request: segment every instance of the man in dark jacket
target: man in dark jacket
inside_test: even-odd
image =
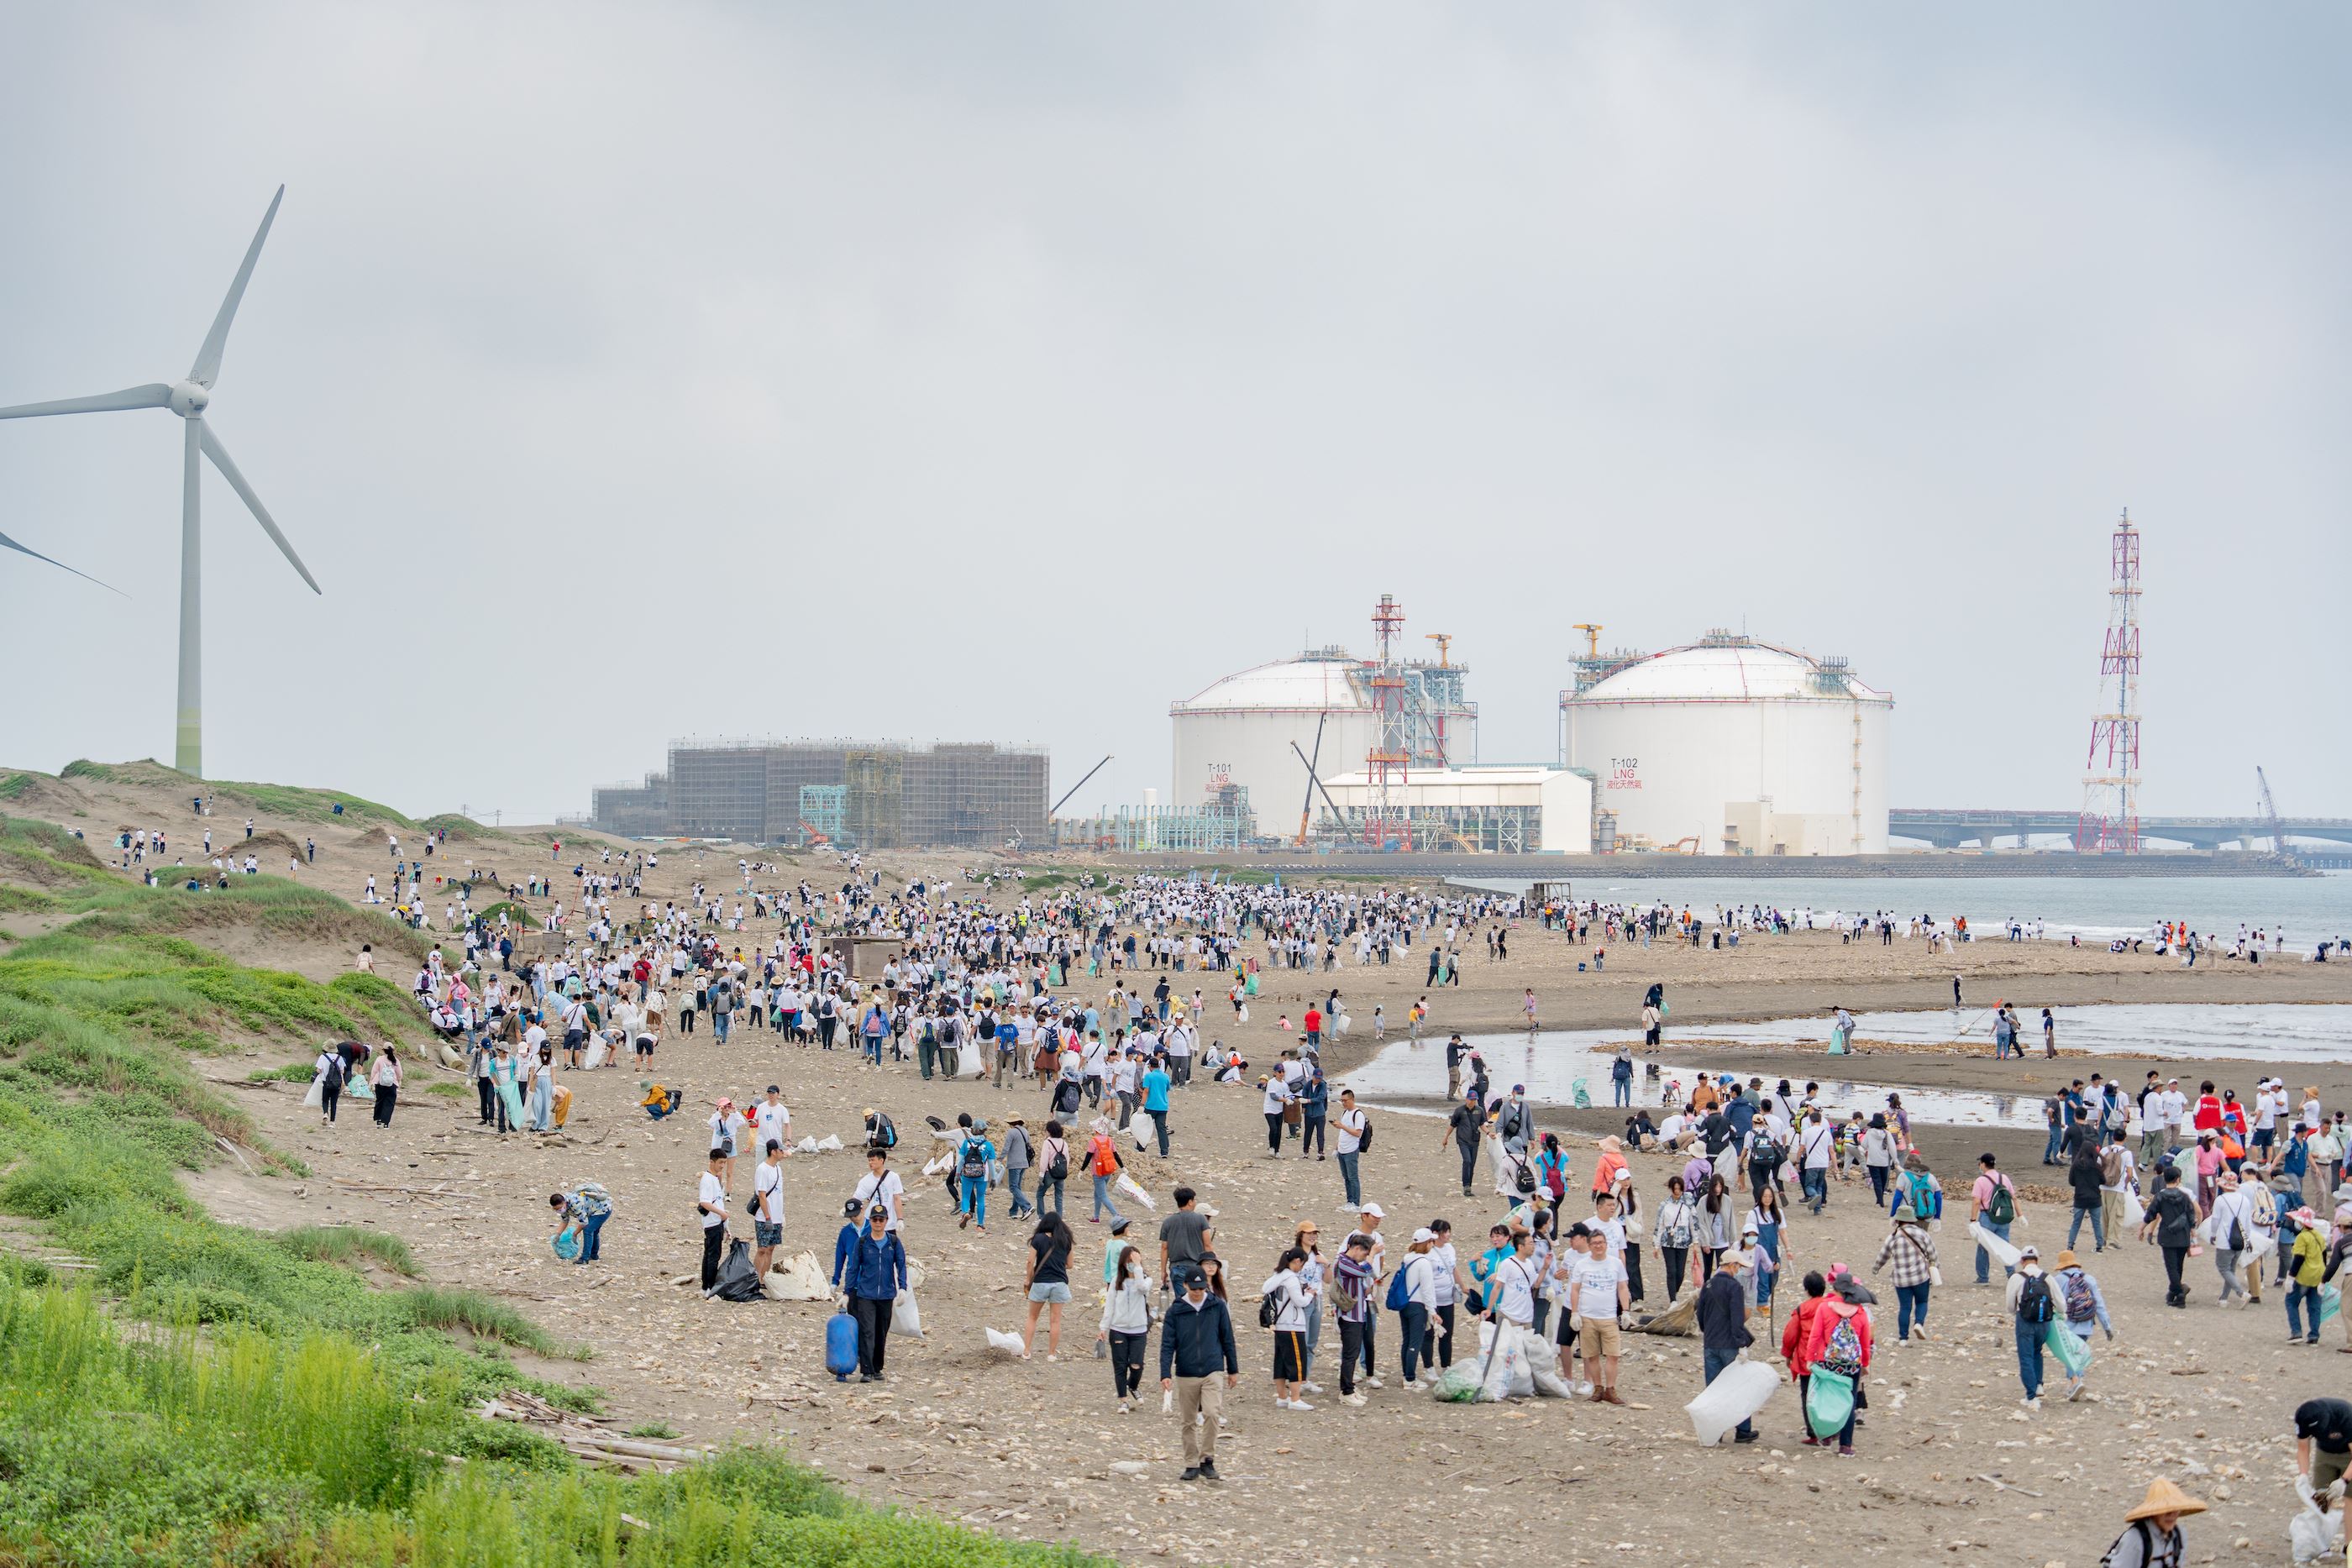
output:
[[[1739,1275],[1749,1262],[1746,1254],[1735,1249],[1725,1253],[1697,1297],[1696,1317],[1703,1338],[1705,1381],[1711,1385],[1721,1374],[1738,1362],[1739,1352],[1753,1343],[1753,1336],[1745,1325],[1748,1293]],[[1735,1430],[1735,1442],[1748,1443],[1757,1440],[1750,1421],[1743,1419]]]
[[[1174,1410],[1181,1429],[1186,1467],[1182,1479],[1218,1479],[1213,1456],[1223,1392],[1236,1385],[1239,1369],[1236,1343],[1230,1312],[1224,1301],[1208,1293],[1205,1273],[1196,1265],[1184,1275],[1182,1296],[1171,1306],[1163,1321],[1160,1353],[1161,1385],[1174,1394]],[[1222,1370],[1223,1385],[1215,1380]]]
[[[877,1203],[867,1210],[867,1228],[837,1263],[836,1281],[843,1286],[858,1325],[861,1382],[882,1381],[887,1337],[891,1322],[895,1296],[908,1286],[907,1257],[898,1236],[887,1230],[889,1210]]]
[[[2189,1293],[2181,1276],[2199,1218],[2194,1201],[2181,1189],[2179,1167],[2168,1165],[2163,1171],[2160,1189],[2149,1205],[2139,1234],[2144,1241],[2152,1238],[2163,1251],[2168,1279],[2167,1306],[2185,1309]]]

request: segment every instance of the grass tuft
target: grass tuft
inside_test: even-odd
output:
[[[407,1243],[395,1234],[350,1226],[305,1226],[279,1233],[279,1243],[297,1257],[353,1268],[361,1268],[364,1260],[371,1260],[406,1278],[416,1278],[420,1272]]]

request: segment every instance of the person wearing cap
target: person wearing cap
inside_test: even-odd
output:
[[[2184,1535],[2179,1524],[2183,1517],[2206,1511],[2207,1505],[2187,1495],[2168,1479],[2159,1478],[2151,1483],[2142,1502],[2126,1515],[2126,1528],[2098,1561],[2104,1568],[2179,1568],[2186,1562]]]
[[[1173,1395],[1172,1406],[1181,1432],[1185,1468],[1181,1479],[1216,1480],[1214,1452],[1224,1393],[1238,1385],[1239,1360],[1230,1312],[1223,1299],[1210,1294],[1204,1271],[1196,1264],[1181,1278],[1181,1293],[1162,1320],[1160,1365],[1161,1388]]]
[[[1022,1189],[1023,1180],[1034,1161],[1033,1149],[1023,1116],[1013,1115],[1008,1118],[1003,1156],[1008,1190],[1011,1196],[1009,1217],[1017,1219],[1036,1212],[1036,1205],[1031,1203]]]
[[[2287,1218],[2296,1228],[2287,1260],[2286,1313],[2289,1326],[2288,1343],[2302,1342],[2315,1346],[2319,1343],[2321,1320],[2320,1289],[2326,1274],[2326,1243],[2315,1212],[2306,1206],[2294,1210]],[[2305,1305],[2308,1307],[2309,1327],[2307,1336],[2299,1333]]]
[[[2110,1343],[2115,1337],[2114,1324],[2096,1278],[2083,1267],[2072,1248],[2059,1251],[2050,1282],[2058,1308],[2060,1322],[2087,1350],[2095,1329],[2104,1331]],[[2068,1376],[2065,1397],[2070,1402],[2080,1397],[2087,1378],[2087,1371]]]
[[[716,1101],[713,1115],[709,1118],[710,1146],[723,1152],[723,1166],[719,1174],[726,1190],[731,1193],[736,1157],[750,1145],[749,1124],[730,1098],[722,1096]]]
[[[2040,1396],[2044,1379],[2044,1334],[2059,1315],[2056,1295],[2040,1263],[2038,1249],[2031,1244],[2020,1249],[2020,1260],[2006,1286],[2006,1304],[2011,1315],[2025,1407],[2037,1411],[2042,1407]]]
[[[1854,1421],[1863,1406],[1861,1383],[1869,1367],[1874,1349],[1872,1321],[1864,1307],[1874,1298],[1848,1272],[1834,1262],[1831,1267],[1827,1293],[1821,1299],[1808,1331],[1804,1356],[1808,1377],[1818,1372],[1841,1374],[1853,1381],[1856,1396],[1848,1412],[1846,1423],[1834,1438],[1838,1457],[1853,1457]],[[1823,1436],[1819,1446],[1829,1447],[1832,1439]]]
[[[883,1379],[887,1333],[891,1326],[895,1296],[908,1287],[907,1258],[900,1238],[889,1230],[890,1212],[878,1204],[866,1209],[866,1228],[849,1248],[838,1281],[847,1297],[845,1308],[856,1317],[858,1328],[861,1383]]]
[[[1739,1360],[1739,1352],[1753,1343],[1753,1335],[1746,1325],[1748,1294],[1739,1276],[1748,1265],[1748,1258],[1737,1250],[1727,1250],[1717,1261],[1715,1270],[1698,1293],[1696,1313],[1703,1342],[1704,1383],[1710,1385]],[[1745,1444],[1758,1440],[1751,1421],[1743,1420],[1735,1431],[1735,1442]]]

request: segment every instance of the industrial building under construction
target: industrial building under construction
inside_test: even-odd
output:
[[[667,772],[647,775],[640,784],[598,788],[589,821],[597,830],[634,837],[692,837],[760,843],[829,843],[870,850],[935,845],[997,848],[1045,841],[1049,755],[1041,746],[764,739],[680,740],[670,745]]]

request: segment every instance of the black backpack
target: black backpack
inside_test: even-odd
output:
[[[1047,1168],[1048,1180],[1065,1181],[1068,1174],[1068,1164],[1066,1156],[1066,1145],[1056,1149]]]
[[[961,1146],[960,1174],[963,1178],[984,1180],[988,1174],[988,1161],[978,1143],[968,1140]]]
[[[2021,1286],[2016,1314],[2019,1321],[2032,1326],[2050,1324],[2054,1316],[2054,1303],[2046,1275],[2037,1273],[2027,1277]]]
[[[1358,1153],[1369,1152],[1372,1140],[1373,1130],[1368,1115],[1363,1115],[1362,1124],[1358,1134]]]
[[[894,1124],[886,1113],[877,1113],[875,1126],[869,1136],[869,1146],[887,1149],[895,1147],[898,1141]]]
[[[1276,1291],[1269,1291],[1261,1299],[1258,1314],[1258,1322],[1261,1328],[1271,1330],[1275,1327],[1280,1317],[1283,1302],[1282,1293]]]

